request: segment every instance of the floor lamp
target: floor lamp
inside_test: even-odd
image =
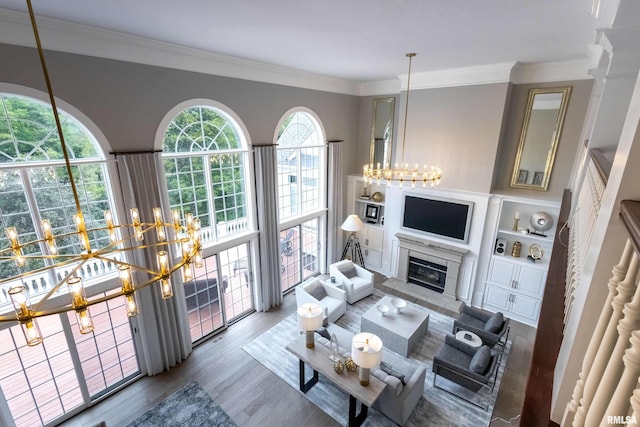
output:
[[[350,233],[349,237],[342,254],[341,260],[345,260],[350,252],[351,261],[361,265],[364,269],[365,265],[364,260],[359,242],[356,233],[363,228],[363,223],[357,215],[353,214],[348,216],[341,226],[341,229]]]

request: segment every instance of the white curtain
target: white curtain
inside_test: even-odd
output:
[[[328,271],[328,265],[332,264],[340,259],[342,249],[341,232],[340,226],[343,218],[343,200],[344,196],[343,191],[342,152],[342,144],[343,140],[330,140],[328,143],[328,179],[327,204],[328,208],[327,229],[327,267],[325,271]]]
[[[140,358],[143,371],[150,375],[158,374],[174,366],[188,356],[192,349],[184,291],[179,275],[173,274],[172,279],[174,295],[171,299],[163,300],[158,285],[154,284],[136,293],[139,307],[139,314],[136,320],[142,345]],[[162,207],[166,222],[170,222],[168,196],[160,189],[165,188],[161,153],[129,153],[115,154],[127,216],[131,207],[138,208],[142,222],[153,222],[153,207]],[[157,263],[154,250],[139,250],[134,252],[136,264],[155,268]],[[156,238],[155,233],[145,233],[145,244],[154,244]],[[148,275],[137,273],[142,277],[136,277],[139,283],[148,280]],[[131,221],[128,216],[125,221]],[[175,253],[169,253],[174,258]]]
[[[254,156],[258,215],[260,266],[259,274],[260,278],[257,299],[257,311],[267,311],[272,307],[280,305],[283,301],[280,270],[280,248],[278,228],[277,180],[276,145],[254,145]]]

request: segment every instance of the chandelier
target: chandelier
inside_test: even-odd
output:
[[[9,284],[8,293],[16,314],[0,315],[0,322],[19,322],[28,346],[34,346],[44,341],[36,318],[71,311],[75,312],[81,333],[91,333],[94,329],[89,310],[90,306],[123,296],[128,317],[138,315],[136,292],[158,282],[162,298],[167,299],[173,296],[171,275],[181,269],[183,282],[193,280],[193,267],[202,267],[200,220],[187,213],[182,221],[177,211],[172,212],[172,222],[165,222],[160,208],[153,208],[153,221],[143,222],[137,208],[130,209],[131,223],[117,224],[111,210],[104,211],[104,227],[87,228],[82,210],[46,65],[34,14],[30,0],[26,0],[42,69],[65,162],[76,210],[73,220],[75,231],[54,235],[50,221],[43,218],[38,232],[38,239],[22,243],[17,227],[4,228],[10,246],[0,250],[0,261],[12,260],[18,269],[18,275],[0,279],[0,288]],[[82,278],[79,274],[85,264],[97,260],[117,268],[121,284],[120,290],[95,299],[87,299]],[[29,276],[49,272],[59,279],[44,296],[31,297],[23,280]],[[125,255],[137,250],[152,251],[151,258],[156,260],[155,267],[137,265],[129,262]],[[51,304],[46,304],[54,294],[67,290],[69,297],[69,303],[50,308]],[[77,239],[79,250],[74,253],[59,250],[57,243],[69,238]],[[92,247],[90,236],[108,235],[108,243],[98,248]],[[23,271],[28,260],[38,260],[45,266],[29,271]],[[170,262],[170,247],[175,248],[181,256],[175,263]],[[64,269],[69,272],[60,274]]]
[[[406,55],[409,59],[409,67],[407,79],[407,88],[405,110],[402,145],[402,163],[396,164],[392,169],[389,164],[376,163],[375,167],[373,163],[363,165],[363,177],[366,185],[375,182],[379,185],[384,181],[389,187],[392,181],[396,180],[401,188],[405,182],[410,182],[413,189],[417,183],[422,183],[424,188],[428,184],[432,187],[439,185],[442,175],[442,169],[436,166],[430,166],[424,165],[421,169],[417,163],[411,169],[409,164],[404,162],[405,158],[405,148],[407,121],[409,106],[410,83],[412,59],[416,56],[416,53],[407,53]]]

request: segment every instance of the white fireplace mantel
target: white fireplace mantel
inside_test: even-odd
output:
[[[468,250],[419,237],[402,233],[397,233],[395,235],[399,242],[399,254],[398,261],[397,278],[406,282],[408,275],[409,258],[412,257],[442,265],[447,266],[447,273],[445,283],[445,287],[443,295],[451,299],[456,300],[459,272],[464,256]]]

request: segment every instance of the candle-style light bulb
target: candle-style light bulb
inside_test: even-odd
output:
[[[131,208],[130,211],[135,238],[138,241],[143,241],[144,237],[141,225],[140,217],[139,212],[137,208]]]
[[[165,230],[163,225],[163,221],[161,208],[157,207],[153,209],[154,219],[155,223],[156,233],[158,241],[165,241],[166,239],[166,235]]]

